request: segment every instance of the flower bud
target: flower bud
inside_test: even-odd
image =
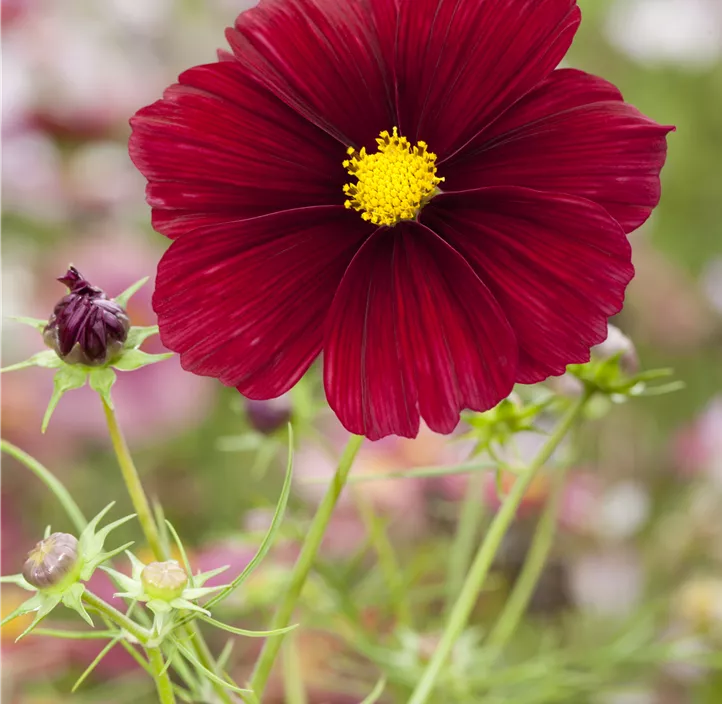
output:
[[[111,361],[120,353],[127,338],[130,325],[129,319],[124,309],[116,302],[108,298],[104,291],[92,285],[82,277],[78,270],[71,266],[65,276],[57,279],[71,290],[56,306],[43,333],[45,343],[56,352],[61,359],[69,364],[81,364],[89,366],[101,366]]]
[[[72,535],[65,533],[54,533],[41,541],[28,553],[28,557],[23,567],[22,574],[27,582],[38,589],[44,589],[56,586],[62,582],[64,578],[73,573],[78,564],[78,540]]]
[[[619,361],[619,367],[621,371],[630,376],[636,374],[639,370],[639,361],[635,347],[631,340],[614,325],[608,324],[608,335],[605,341],[592,348],[592,354],[594,358],[601,360],[605,360],[620,354]]]
[[[141,574],[141,580],[145,592],[150,598],[166,601],[170,601],[181,597],[189,581],[187,574],[177,561],[173,560],[162,562],[153,562],[146,565]]]
[[[292,408],[289,394],[283,394],[277,398],[266,400],[257,400],[247,399],[246,404],[246,411],[247,417],[251,426],[261,433],[268,434],[273,432],[283,427],[290,421],[292,413]]]

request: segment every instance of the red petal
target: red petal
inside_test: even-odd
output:
[[[559,63],[570,45],[580,21],[580,13],[575,0],[409,0],[400,4],[397,73],[402,132],[411,138],[427,140],[431,150],[443,159],[451,155],[548,75]]]
[[[180,83],[170,87],[161,100],[139,111],[131,120],[133,131],[130,142],[130,155],[137,167],[148,179],[147,200],[154,210],[154,226],[168,236],[176,237],[198,226],[300,207],[343,203],[342,186],[348,176],[341,165],[346,153],[341,145],[305,120],[249,77],[237,61],[225,61],[191,69],[179,76]]]
[[[540,192],[517,187],[501,187],[439,195],[423,212],[423,219],[464,256],[500,303],[517,337],[520,349],[518,382],[532,383],[563,372],[568,364],[588,362],[590,347],[604,340],[607,332],[607,318],[621,310],[626,286],[633,276],[630,246],[620,225],[599,205],[575,196]]]
[[[383,1],[388,8],[385,13],[374,13],[365,0],[267,0],[239,15],[234,29],[227,31],[227,38],[238,60],[253,71],[259,81],[309,120],[346,145],[372,145],[379,132],[395,125],[393,82],[384,60],[385,53],[379,45],[377,22],[384,21],[383,30],[389,34],[389,13],[395,14],[394,2]]]
[[[511,391],[516,365],[516,340],[498,304],[462,257],[426,227],[405,222],[392,229],[381,229],[358,251],[336,294],[327,323],[327,337],[324,349],[325,383],[328,401],[348,430],[376,439],[392,434],[414,438],[419,431],[419,414],[433,431],[449,434],[458,424],[460,411],[465,408],[483,411],[494,406]]]
[[[462,190],[487,186],[512,185],[567,193],[588,198],[602,205],[629,232],[640,226],[648,217],[660,198],[660,171],[666,159],[666,136],[672,128],[660,126],[623,101],[622,96],[614,86],[599,78],[576,70],[554,71],[550,77],[513,107],[458,156],[444,164],[445,190]]]
[[[321,350],[324,322],[337,287],[349,262],[365,237],[373,230],[356,215],[338,205],[290,211],[198,229],[185,235],[173,243],[160,262],[153,304],[158,317],[162,342],[168,348],[180,353],[183,368],[200,375],[216,377],[252,398],[271,398],[286,392],[301,376]]]

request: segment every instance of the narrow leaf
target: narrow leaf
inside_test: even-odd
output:
[[[360,704],[375,704],[380,698],[385,688],[386,682],[385,677],[382,677],[377,683],[372,691]]]
[[[189,579],[192,583],[193,577],[192,571],[188,557],[184,547],[177,532],[171,523],[166,518],[165,523],[172,536],[181,556],[184,568]]]
[[[291,489],[291,483],[293,471],[293,430],[289,423],[288,452],[287,469],[280,497],[267,533],[254,556],[242,572],[224,589],[208,601],[205,606],[209,609],[229,596],[255,569],[265,557],[272,546],[283,519]]]
[[[39,462],[19,448],[5,440],[0,440],[0,450],[10,455],[37,476],[55,496],[63,507],[79,534],[86,528],[87,522],[80,509],[66,488],[52,473]]]
[[[209,616],[199,616],[200,619],[220,629],[242,636],[254,638],[262,638],[282,635],[294,630],[298,627],[298,623],[284,628],[268,631],[255,631],[234,627],[219,621]]]
[[[119,641],[123,636],[117,636],[107,644],[79,677],[71,688],[71,692],[74,693],[87,678],[101,661]]]

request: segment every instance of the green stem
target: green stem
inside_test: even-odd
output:
[[[552,488],[543,513],[536,528],[535,534],[521,572],[507,601],[502,612],[489,635],[486,645],[489,649],[489,660],[485,661],[487,668],[501,652],[516,629],[524,614],[533,594],[550,552],[556,533],[557,519],[569,463],[565,463],[554,475]]]
[[[159,698],[160,704],[175,704],[176,701],[171,681],[165,665],[161,649],[157,648],[149,648],[146,650],[156,686]]]
[[[130,453],[125,439],[114,412],[105,400],[101,398],[111,440],[124,481],[145,537],[156,559],[160,561],[167,559],[167,555],[162,544],[156,523],[138,473]]]
[[[156,559],[162,561],[169,558],[161,540],[157,525],[124,436],[118,423],[113,409],[105,400],[101,398],[111,440],[122,475],[145,537]],[[195,624],[190,624],[185,628],[191,640],[192,647],[202,665],[213,672],[216,672],[215,662],[200,632]],[[232,700],[227,690],[213,681],[212,685],[219,699],[226,704],[230,704]]]
[[[350,470],[363,441],[363,436],[351,436],[339,462],[336,472],[314,517],[290,577],[288,587],[274,616],[268,630],[276,630],[288,626],[301,593],[318,551],[338,500],[345,485]],[[260,702],[262,694],[283,641],[282,635],[267,639],[254,669],[250,685]]]
[[[77,504],[68,491],[63,485],[51,472],[35,459],[16,446],[4,440],[0,440],[0,450],[7,453],[35,474],[48,488],[54,494],[65,510],[77,531],[81,533],[88,524]]]
[[[446,612],[449,613],[462,588],[464,578],[467,573],[472,556],[483,513],[482,492],[485,475],[480,472],[475,472],[469,478],[462,506],[456,533],[449,557],[446,602]]]
[[[150,637],[150,632],[136,623],[121,612],[86,589],[83,593],[83,601],[89,606],[115,624],[129,633],[134,637],[142,644],[147,643]]]
[[[495,557],[504,538],[528,489],[540,468],[546,463],[557,448],[582,411],[590,394],[586,393],[573,404],[527,469],[515,481],[510,492],[501,506],[491,524],[488,532],[477,553],[458,598],[449,615],[447,623],[439,643],[411,697],[408,704],[425,704],[429,698],[445,663],[455,643],[464,630]]]

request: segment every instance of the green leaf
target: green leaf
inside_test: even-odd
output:
[[[124,346],[125,350],[137,349],[148,338],[158,333],[159,329],[157,325],[144,327],[138,326],[131,327],[128,333],[128,336]]]
[[[124,308],[126,308],[129,300],[149,279],[149,277],[144,277],[144,278],[133,284],[113,299]]]
[[[63,364],[56,373],[54,379],[54,390],[44,417],[42,422],[41,431],[43,434],[46,430],[52,415],[59,401],[64,394],[69,391],[84,386],[87,378],[87,370],[84,368],[78,368],[67,364]]]
[[[9,316],[9,319],[19,323],[31,326],[37,330],[42,333],[48,324],[48,320],[37,319],[29,317],[21,316]]]
[[[122,355],[110,366],[121,371],[132,371],[148,365],[163,361],[172,357],[173,353],[150,354],[137,349],[123,351]]]
[[[86,527],[87,522],[80,509],[66,488],[49,470],[32,457],[19,448],[5,440],[0,440],[0,450],[8,454],[22,464],[40,479],[55,496],[63,507],[78,532],[82,533]]]
[[[264,631],[255,631],[234,627],[219,621],[209,616],[201,616],[200,619],[220,629],[239,635],[253,638],[258,637],[262,638],[282,635],[294,630],[298,627],[298,623],[290,626],[276,630]]]
[[[111,389],[116,380],[116,373],[110,368],[104,367],[94,369],[88,373],[90,386],[105,402],[109,406],[112,411],[114,407],[111,396]]]
[[[246,696],[252,694],[252,690],[244,689],[238,687],[226,681],[201,664],[189,649],[182,642],[175,640],[176,644],[179,650],[189,662],[195,666],[198,671],[203,673],[206,677],[230,690]]]
[[[0,369],[0,373],[10,372],[33,366],[47,368],[58,368],[64,365],[63,361],[59,358],[55,352],[51,350],[44,350],[23,361],[7,367]]]
[[[117,636],[105,646],[76,681],[72,687],[70,692],[74,693],[92,672],[100,662],[121,639],[123,636]]]
[[[383,676],[377,683],[372,691],[360,704],[375,704],[380,698],[385,688],[386,680]]]
[[[286,474],[280,496],[268,531],[254,556],[245,568],[228,586],[207,602],[205,606],[209,609],[229,596],[255,569],[265,557],[270,549],[279,530],[284,516],[290,493],[293,470],[293,432],[292,427],[289,423],[288,452],[288,458]]]

